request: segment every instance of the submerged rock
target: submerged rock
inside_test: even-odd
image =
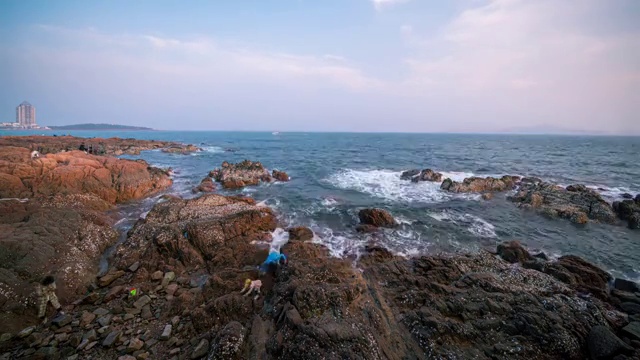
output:
[[[465,178],[461,183],[452,180],[448,178],[443,181],[441,185],[441,189],[446,191],[458,193],[481,192],[500,192],[514,189],[518,183],[520,177],[506,175],[499,179],[491,177],[483,178],[477,177]]]
[[[389,228],[396,227],[398,224],[388,211],[381,209],[372,208],[370,209],[362,209],[358,214],[361,224],[366,225],[371,225],[377,227],[384,227]]]
[[[567,189],[548,183],[536,183],[538,184],[522,185],[521,190],[515,195],[508,198],[522,208],[532,208],[547,216],[564,218],[579,224],[584,224],[590,220],[594,220],[609,223],[614,223],[616,219],[613,209],[597,192],[587,188],[583,185],[570,185]]]
[[[633,200],[625,200],[613,203],[613,209],[621,220],[627,221],[628,227],[632,229],[640,229],[640,202]]]
[[[290,180],[290,178],[287,173],[283,171],[273,170],[272,172],[272,176],[275,180],[285,182]]]

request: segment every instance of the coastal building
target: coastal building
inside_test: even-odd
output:
[[[36,120],[36,112],[35,107],[28,102],[24,100],[16,109],[16,121],[20,127],[24,127],[28,128],[37,127]]]

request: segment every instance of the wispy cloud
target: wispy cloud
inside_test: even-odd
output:
[[[385,10],[384,9],[397,4],[406,2],[411,0],[371,0],[375,9],[379,11]]]

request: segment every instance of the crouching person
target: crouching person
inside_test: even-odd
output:
[[[262,284],[261,280],[257,280],[253,281],[250,279],[245,279],[245,284],[243,288],[240,293],[242,294],[246,291],[247,292],[243,296],[247,296],[254,292],[256,293],[254,300],[257,300],[260,295],[260,291]]]
[[[56,293],[56,285],[54,277],[49,275],[44,278],[41,283],[37,285],[36,289],[36,293],[38,296],[38,317],[46,321],[45,317],[48,303],[50,302],[56,311],[57,310],[58,314],[64,314],[61,310],[61,306],[58,300]]]

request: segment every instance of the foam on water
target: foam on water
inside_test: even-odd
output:
[[[203,152],[214,153],[223,153],[225,152],[223,148],[216,146],[202,146]]]
[[[451,195],[440,190],[440,183],[434,182],[424,182],[414,183],[400,179],[401,172],[386,170],[356,170],[348,169],[329,176],[326,181],[337,188],[356,191],[368,194],[391,201],[437,203],[446,201]]]
[[[636,196],[631,189],[624,187],[610,187],[599,185],[597,186],[588,186],[588,188],[595,190],[599,193],[604,197],[613,200],[623,200],[622,195],[626,193]]]
[[[470,178],[476,175],[474,173],[464,172],[446,172],[440,171],[440,172],[443,176],[444,179],[449,178],[454,181],[461,182],[466,178]],[[490,175],[485,175],[488,176]]]
[[[272,233],[272,240],[270,248],[270,251],[273,251],[280,252],[281,248],[289,241],[289,233],[285,230],[281,228],[276,228]]]
[[[467,213],[462,214],[447,210],[437,213],[428,213],[429,216],[438,221],[449,222],[466,226],[467,231],[479,237],[490,238],[497,238],[497,234],[495,232],[495,226],[481,218]]]

